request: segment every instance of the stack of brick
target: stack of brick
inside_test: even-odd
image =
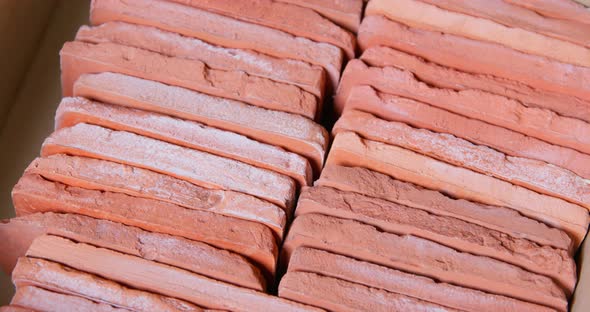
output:
[[[63,99],[56,113],[55,128],[12,192],[18,217],[0,223],[2,265],[11,272],[18,291],[6,311],[199,311],[203,310],[264,311],[566,311],[578,279],[573,257],[588,232],[590,200],[590,15],[584,0],[340,0],[93,0],[90,25],[79,28],[75,41],[66,43],[61,52]],[[329,154],[329,134],[320,123],[333,111],[336,117]]]
[[[320,124],[324,102],[330,102],[345,61],[355,57],[356,37],[363,1],[235,1],[93,0],[91,6],[91,26],[81,26],[74,41],[65,43],[61,51],[63,98],[55,116],[55,131],[44,141],[40,157],[32,162],[12,192],[17,217],[0,224],[4,252],[2,265],[11,272],[17,291],[9,308],[39,311],[121,310],[142,311],[199,311],[205,309],[241,311],[313,311],[321,309],[271,295],[277,281],[277,261],[287,225],[291,220],[299,191],[321,174],[330,135]]]
[[[590,21],[588,10],[569,0],[514,1],[492,0],[369,0],[357,37],[363,55],[347,64],[335,97],[335,109],[339,117],[332,131],[334,140],[319,181],[303,190],[295,212],[296,217],[285,240],[281,261],[288,269],[280,283],[279,296],[332,310],[342,311],[357,310],[374,311],[443,309],[466,311],[566,311],[578,277],[573,256],[586,235],[589,226],[590,190]]]

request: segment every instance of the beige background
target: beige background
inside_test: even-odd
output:
[[[87,23],[89,2],[85,0],[0,0],[0,67],[2,71],[0,78],[0,218],[6,218],[14,215],[13,208],[10,199],[10,191],[29,162],[39,154],[39,148],[45,137],[52,132],[54,112],[61,97],[59,74],[59,50],[65,41],[72,40],[78,27]],[[4,273],[0,271],[0,305],[9,302],[13,290],[11,281]]]
[[[14,213],[10,199],[10,191],[27,165],[38,155],[40,146],[44,138],[52,132],[54,112],[61,97],[59,74],[59,50],[65,41],[72,40],[78,27],[87,23],[89,2],[85,0],[0,0],[0,67],[2,71],[0,78],[0,218],[12,217]],[[581,312],[590,311],[590,259],[584,255],[590,255],[590,243],[586,242],[578,258],[578,264],[582,263],[581,280],[577,288],[572,311]],[[8,303],[13,290],[8,276],[0,271],[0,305]]]

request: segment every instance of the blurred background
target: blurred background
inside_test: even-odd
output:
[[[37,156],[43,139],[52,131],[54,112],[61,97],[59,66],[59,51],[64,42],[73,39],[77,28],[88,21],[89,0],[0,0],[0,67],[2,71],[0,78],[0,219],[15,216],[10,197],[10,191],[30,161]],[[9,277],[5,273],[0,271],[0,305],[8,303],[13,293],[13,287]]]

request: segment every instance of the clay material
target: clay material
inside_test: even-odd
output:
[[[479,90],[517,100],[529,107],[544,108],[555,112],[563,116],[580,119],[590,123],[590,102],[582,100],[576,97],[537,89],[516,81],[487,75],[467,73],[433,63],[416,56],[387,47],[377,46],[368,49],[361,55],[361,60],[370,66],[379,67],[394,67],[412,72],[417,79],[432,86],[460,91],[472,89]],[[336,94],[335,100],[342,102],[344,96]],[[472,1],[460,3],[472,3]]]
[[[271,230],[260,224],[204,211],[186,209],[176,205],[148,199],[132,197],[124,194],[90,190],[67,186],[57,182],[49,182],[39,176],[27,174],[23,176],[13,190],[12,196],[17,216],[23,216],[38,212],[49,212],[74,213],[107,220],[133,226],[149,231],[178,236],[207,243],[216,247],[229,250],[248,257],[262,268],[264,274],[270,278],[275,271],[278,248]]]
[[[525,83],[531,87],[577,97],[590,101],[590,68],[565,63],[534,55],[523,53],[497,44],[470,39],[449,34],[413,28],[391,21],[381,16],[367,16],[363,21],[359,30],[358,42],[361,49],[365,50],[371,47],[380,45],[389,46],[405,52],[422,57],[432,62],[471,73],[492,75],[498,77]],[[498,60],[512,60],[509,62],[498,62]]]
[[[0,308],[0,312],[35,312],[34,310],[26,308],[16,306],[12,305],[7,305],[9,306],[1,306]]]
[[[589,10],[583,6],[572,1],[552,0],[506,0],[506,2],[526,8],[542,16],[550,17],[564,20],[577,22],[590,25],[590,10]],[[577,3],[583,0],[576,0]]]
[[[474,144],[488,146],[507,155],[546,162],[569,170],[586,179],[590,179],[590,169],[587,165],[590,161],[590,155],[581,153],[571,149],[551,144],[510,130],[456,114],[417,101],[377,92],[368,86],[354,87],[346,106],[348,110],[353,109],[369,112],[383,119],[393,121],[405,123],[417,128],[421,128],[441,133],[447,133],[466,140]]]
[[[250,50],[234,49],[215,46],[195,38],[185,37],[179,34],[162,30],[154,27],[118,22],[110,22],[95,27],[81,26],[76,35],[76,40],[93,43],[101,43],[110,42],[151,51],[168,56],[185,58],[202,61],[210,68],[225,70],[240,70],[252,75],[269,79],[279,82],[295,85],[317,96],[321,103],[324,96],[326,81],[324,70],[318,66],[295,60],[282,59],[255,52]]]
[[[488,19],[500,24],[542,34],[554,38],[564,40],[587,47],[590,46],[590,33],[583,30],[589,26],[580,23],[545,17],[525,8],[515,5],[509,3],[512,1],[494,0],[473,0],[469,1],[451,0],[423,0],[423,2],[429,3],[440,8],[481,18]]]
[[[283,251],[285,259],[289,258],[294,249],[302,246],[320,249],[412,273],[429,277],[444,282],[519,299],[544,305],[563,311],[567,310],[567,301],[563,292],[550,278],[529,272],[512,265],[491,258],[459,252],[436,243],[409,235],[400,236],[383,232],[372,226],[355,221],[308,213],[295,219],[285,242]]]
[[[294,59],[321,66],[326,70],[333,90],[335,90],[339,80],[341,67],[344,60],[344,54],[338,47],[325,43],[320,43],[301,37],[297,37],[275,29],[238,20],[228,17],[171,2],[160,0],[134,0],[130,1],[108,0],[93,0],[91,5],[90,20],[93,25],[116,21],[152,26],[165,30],[200,39],[216,45],[232,48],[252,50],[280,58]]]
[[[460,251],[478,255],[486,256],[510,263],[536,273],[549,276],[556,280],[569,294],[573,293],[576,281],[576,274],[574,261],[567,251],[539,245],[528,240],[515,238],[503,233],[492,230],[451,217],[434,215],[426,211],[350,192],[346,192],[326,187],[304,188],[301,194],[296,212],[297,216],[308,214],[319,214],[328,215],[340,218],[356,220],[376,227],[384,231],[402,235],[411,235],[433,241]]]
[[[279,296],[290,299],[295,301],[304,302],[332,311],[441,311],[458,311],[417,299],[351,282],[307,272],[289,272],[282,278],[279,288]]]
[[[104,312],[129,311],[131,310],[117,308],[107,304],[94,302],[80,297],[52,292],[36,287],[28,286],[18,288],[14,296],[11,301],[11,304],[28,308],[39,311],[61,311],[65,312],[88,311]]]
[[[124,131],[116,131],[97,126],[81,123],[69,128],[59,129],[44,141],[41,153],[43,157],[55,154],[65,154],[95,158],[122,163],[170,175],[207,188],[232,190],[256,196],[274,203],[284,208],[291,206],[295,196],[296,185],[292,179],[283,175],[240,162],[138,135]]]
[[[289,176],[298,182],[301,186],[311,184],[313,170],[305,158],[277,147],[252,140],[244,136],[231,132],[209,127],[197,122],[170,117],[162,114],[91,101],[83,98],[63,98],[56,112],[55,125],[56,129],[73,126],[79,123],[93,124],[112,129],[130,132],[178,145],[237,160],[262,168],[267,169]]]
[[[426,277],[403,272],[367,262],[311,248],[300,247],[295,250],[290,260],[289,267],[289,272],[310,272],[351,282],[422,300],[458,310],[475,312],[484,311],[553,311],[553,309],[503,296],[485,293],[480,291],[439,282]]]
[[[123,75],[108,73],[81,76],[75,84],[74,95],[98,100],[102,102],[116,104],[160,113],[199,122],[209,126],[234,132],[264,143],[275,145],[308,158],[314,170],[318,175],[322,167],[328,140],[328,133],[324,128],[310,120],[297,115],[255,107],[240,102],[211,96],[185,89],[166,85],[156,82]]]
[[[264,279],[259,270],[247,260],[237,254],[216,248],[203,243],[169,235],[145,231],[139,228],[128,226],[122,224],[75,214],[59,214],[50,212],[32,214],[3,221],[0,225],[0,231],[3,240],[11,238],[11,242],[3,243],[8,245],[5,251],[10,252],[15,265],[18,257],[23,257],[34,239],[44,234],[52,234],[95,246],[109,249],[177,267],[219,280],[240,286],[262,291],[266,290]]]
[[[134,311],[188,311],[203,311],[199,307],[184,301],[139,290],[131,289],[107,279],[63,266],[54,262],[38,259],[23,257],[19,259],[18,264],[13,274],[13,280],[18,289],[34,286],[43,288],[53,292],[75,295],[90,300]]]
[[[585,236],[590,220],[588,210],[580,206],[566,202],[560,199],[543,195],[509,183],[466,169],[444,163],[408,150],[378,142],[363,139],[351,132],[340,132],[334,141],[326,164],[363,167],[432,189],[441,191],[456,197],[479,202],[490,205],[505,206],[516,210],[525,215],[565,231],[574,239],[575,246],[579,246]]]
[[[447,216],[478,225],[491,230],[507,234],[516,240],[525,239],[536,243],[542,246],[549,246],[560,249],[572,251],[572,241],[566,233],[537,221],[523,216],[515,210],[502,207],[485,205],[460,199],[454,199],[436,191],[425,189],[417,185],[397,180],[381,173],[358,167],[346,167],[335,165],[329,165],[323,171],[320,179],[316,181],[315,185],[335,188],[347,192],[354,192],[426,211],[436,215]]]
[[[356,33],[360,24],[361,18],[363,11],[363,0],[342,0],[338,1],[326,0],[277,0],[282,2],[295,4],[299,6],[310,8],[333,21],[333,22],[350,31]]]
[[[393,20],[413,27],[442,32],[472,39],[496,43],[526,53],[545,57],[566,63],[581,66],[590,66],[590,51],[585,47],[569,42],[549,37],[512,26],[505,26],[488,19],[480,18],[456,12],[447,11],[436,6],[415,0],[397,0],[393,2],[386,0],[373,0],[368,3],[365,15],[383,15]]]
[[[205,10],[254,24],[266,26],[286,32],[299,37],[307,38],[316,42],[328,43],[338,47],[345,53],[348,59],[353,59],[355,56],[355,36],[341,28],[319,14],[312,10],[304,7],[288,4],[280,1],[268,0],[257,0],[254,2],[244,2],[229,0],[171,0],[174,2]]]
[[[65,43],[60,52],[63,96],[72,96],[74,83],[82,74],[105,72],[114,72],[165,83],[182,87],[216,96],[242,101],[254,105],[265,108],[298,114],[313,119],[318,111],[318,104],[315,96],[295,86],[273,81],[266,78],[256,77],[239,70],[220,70],[209,68],[204,62],[176,57],[170,57],[149,51],[107,42],[95,44],[74,41]]]
[[[347,110],[332,129],[335,136],[338,132],[349,131],[355,132],[364,138],[397,146],[455,165],[469,169],[507,181],[547,195],[558,197],[583,206],[590,209],[590,181],[580,177],[569,171],[543,162],[522,158],[510,156],[481,145],[474,145],[469,142],[451,135],[438,133],[427,130],[414,128],[403,123],[385,121],[367,113],[353,110]]]
[[[521,102],[504,97],[477,90],[454,91],[430,86],[420,81],[410,72],[400,70],[393,67],[378,68],[374,67],[367,67],[362,61],[353,60],[347,66],[343,81],[340,85],[338,92],[347,98],[351,88],[357,85],[370,85],[379,91],[419,101],[468,117],[486,122],[558,145],[571,148],[590,155],[590,124],[577,119],[560,116],[553,112],[547,110],[524,106]]]
[[[276,205],[249,195],[232,191],[207,189],[173,177],[153,171],[114,162],[90,158],[56,154],[48,157],[35,159],[26,169],[24,173],[37,174],[48,180],[86,189],[123,193],[134,197],[147,198],[167,202],[191,209],[208,211],[264,224],[274,231],[278,239],[282,240],[288,214]]]
[[[228,284],[204,277],[184,270],[136,257],[101,248],[97,248],[87,244],[75,243],[69,240],[53,236],[43,236],[36,239],[27,253],[27,256],[41,258],[60,263],[78,270],[105,277],[134,288],[141,289],[188,301],[203,307],[236,311],[320,311],[308,306],[296,303],[260,292]]]

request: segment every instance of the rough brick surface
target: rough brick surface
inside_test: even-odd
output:
[[[11,304],[28,308],[37,311],[61,311],[65,312],[86,311],[109,312],[118,312],[131,311],[131,310],[119,308],[103,303],[97,303],[80,297],[48,291],[44,289],[32,286],[26,286],[22,287],[19,287],[11,301]]]
[[[320,179],[315,182],[315,186],[326,186],[349,192],[355,192],[371,197],[378,198],[427,211],[437,215],[452,217],[496,231],[505,233],[516,239],[526,239],[543,246],[551,246],[555,248],[572,251],[572,241],[566,233],[520,214],[515,210],[502,207],[485,205],[460,199],[454,199],[439,192],[423,188],[414,184],[400,181],[384,174],[359,167],[346,167],[335,165],[329,165],[323,170]]]
[[[583,6],[571,1],[551,0],[507,0],[507,2],[526,8],[539,14],[540,15],[560,19],[574,21],[590,25],[590,11]],[[579,3],[581,0],[577,0]]]
[[[447,133],[466,140],[478,145],[488,146],[507,155],[542,161],[567,169],[586,179],[590,179],[590,167],[586,164],[590,163],[590,155],[568,148],[550,144],[541,140],[526,136],[513,131],[477,120],[469,118],[413,100],[376,92],[371,87],[363,86],[354,88],[346,105],[347,109],[354,109],[372,113],[383,119],[405,123],[417,128],[422,128],[441,133]]]
[[[315,95],[322,101],[325,92],[326,78],[322,67],[295,60],[278,58],[249,50],[227,48],[213,45],[201,40],[166,31],[155,27],[119,22],[109,22],[95,27],[83,26],[79,29],[76,35],[76,40],[85,42],[98,43],[110,42],[135,47],[169,56],[198,60],[206,63],[208,67],[224,70],[242,70],[252,75],[267,78],[276,81],[295,85]]]
[[[439,282],[426,277],[404,272],[344,256],[312,248],[299,247],[295,250],[289,262],[289,272],[309,272],[348,281],[431,302],[463,311],[471,311],[475,312],[487,310],[498,311],[553,311],[550,308],[503,296],[491,294],[472,289]]]
[[[56,292],[70,294],[82,297],[98,302],[102,302],[134,311],[151,311],[155,310],[173,312],[203,311],[202,309],[188,302],[140,290],[132,289],[107,279],[60,265],[60,264],[41,259],[21,257],[13,274],[13,280],[18,287],[37,286]]]
[[[202,61],[162,55],[154,52],[108,42],[95,44],[75,41],[65,43],[60,52],[63,94],[70,97],[73,93],[73,86],[75,82],[81,75],[90,73],[111,72],[124,74],[186,88],[216,96],[237,100],[265,108],[298,114],[313,119],[318,111],[318,104],[315,96],[295,86],[273,81],[269,79],[250,75],[240,70],[220,70],[210,68]]]
[[[369,16],[364,18],[360,28],[358,41],[361,49],[365,50],[371,47],[381,45],[389,46],[408,53],[422,57],[432,62],[471,73],[486,74],[525,83],[531,87],[577,97],[590,101],[590,68],[551,60],[543,57],[527,54],[496,44],[479,41],[443,33],[412,28],[389,20],[380,16]],[[499,59],[510,60],[512,62],[498,62]]]
[[[166,202],[191,209],[208,211],[220,214],[257,222],[266,225],[275,232],[278,238],[282,238],[283,233],[289,213],[276,205],[249,195],[232,191],[207,189],[174,177],[149,170],[114,162],[91,158],[58,154],[47,157],[35,159],[24,172],[41,176],[45,179],[62,183],[68,185],[87,189],[122,193],[135,197],[152,199]]]
[[[337,92],[347,99],[352,87],[359,85],[369,85],[382,92],[416,100],[458,114],[512,130],[554,144],[574,149],[590,155],[590,124],[581,120],[562,116],[548,110],[525,106],[520,102],[515,100],[478,90],[471,89],[459,91],[434,87],[420,81],[410,72],[400,70],[394,67],[369,67],[359,60],[353,60],[347,66],[343,80]]]
[[[328,133],[323,127],[306,118],[297,115],[265,109],[226,99],[211,96],[178,87],[169,86],[156,82],[123,75],[108,73],[93,75],[83,75],[76,83],[74,87],[74,95],[98,100],[102,102],[116,104],[156,112],[203,123],[207,125],[241,134],[261,142],[279,146],[308,158],[314,170],[318,175],[323,164],[325,151],[328,143]]]
[[[437,304],[431,303],[410,297],[363,285],[330,277],[323,276],[318,274],[305,272],[289,272],[282,278],[279,288],[279,296],[296,301],[303,302],[332,311],[367,311],[384,312],[393,310],[398,311],[457,311],[457,310],[443,307]]]
[[[568,294],[572,294],[576,281],[576,267],[573,258],[567,251],[539,245],[527,240],[515,238],[503,233],[495,231],[451,217],[434,215],[426,211],[379,199],[369,197],[355,193],[342,191],[326,187],[304,188],[301,194],[296,212],[297,216],[314,213],[355,220],[372,225],[384,231],[402,235],[412,235],[436,242],[459,251],[490,257],[519,266],[524,269],[540,274],[550,276],[561,284]]]
[[[53,236],[44,236],[36,239],[28,252],[28,256],[55,261],[76,269],[108,278],[131,287],[154,292],[188,301],[203,307],[217,309],[237,311],[320,311],[314,308],[260,292],[224,283],[179,269],[151,261],[101,248],[97,248],[90,245],[77,243],[61,238]]]
[[[423,129],[414,128],[406,124],[392,121],[386,121],[370,114],[354,110],[347,110],[338,121],[332,130],[334,134],[345,131],[355,132],[361,136],[368,139],[402,147],[446,162],[507,181],[547,195],[558,197],[583,206],[590,209],[590,182],[570,171],[543,162],[517,157],[512,157],[484,146],[476,145],[452,135],[438,133]]]
[[[344,54],[338,47],[324,43],[318,43],[308,39],[294,36],[284,32],[267,27],[236,20],[232,18],[170,2],[159,0],[134,0],[130,1],[108,0],[92,0],[90,16],[91,24],[96,25],[112,21],[118,21],[151,26],[193,37],[218,45],[227,47],[253,50],[280,58],[286,58],[298,60],[321,66],[328,72],[331,87],[335,90],[339,80],[341,66],[344,60]]]
[[[355,58],[355,47],[356,43],[355,36],[320,15],[311,9],[278,1],[270,0],[257,0],[254,2],[238,2],[231,0],[172,0],[175,2],[227,16],[250,23],[262,25],[277,29],[296,36],[310,39],[317,42],[329,43],[342,49],[349,59]]]
[[[511,297],[549,306],[562,311],[566,311],[567,301],[563,292],[550,278],[529,272],[512,265],[486,257],[472,255],[468,253],[462,253],[436,243],[409,235],[400,236],[380,231],[374,227],[359,222],[320,215],[309,214],[295,218],[284,245],[283,255],[287,260],[296,248],[303,246],[320,249],[416,274],[433,278],[439,281]]]
[[[244,163],[142,136],[124,131],[116,131],[93,125],[85,124],[78,124],[72,127],[58,130],[44,141],[41,153],[43,157],[55,154],[65,154],[95,158],[122,163],[167,174],[207,188],[232,190],[259,197],[274,203],[284,208],[293,205],[296,188],[295,182],[290,178],[272,171],[255,167]]]
[[[587,209],[560,199],[540,194],[495,178],[466,169],[447,164],[426,156],[398,147],[364,139],[351,132],[341,132],[334,141],[326,164],[363,167],[432,189],[442,191],[456,197],[484,203],[490,205],[505,206],[516,210],[527,216],[564,230],[573,238],[577,247],[581,243],[586,233],[590,219]]]
[[[216,247],[226,249],[248,257],[263,269],[264,274],[270,278],[275,271],[278,249],[272,230],[260,224],[204,211],[194,210],[163,202],[129,196],[124,194],[89,190],[64,185],[60,183],[47,181],[36,175],[24,175],[13,190],[12,196],[17,216],[23,216],[38,212],[54,212],[79,214],[134,226],[149,231],[178,236],[207,243]]]
[[[482,74],[464,72],[430,62],[422,58],[387,47],[377,46],[368,49],[363,53],[360,59],[371,66],[380,67],[394,67],[412,72],[419,80],[436,87],[460,91],[472,89],[485,91],[494,94],[517,100],[530,107],[545,108],[567,117],[575,118],[590,122],[590,102],[573,96],[533,88],[527,85],[513,80]],[[336,100],[342,101],[342,96],[336,95]]]
[[[322,15],[330,19],[337,24],[347,29],[352,32],[356,33],[360,24],[363,11],[363,0],[342,0],[338,1],[324,0],[277,0],[282,2],[295,4],[301,6],[310,8],[316,11]]]
[[[174,266],[219,280],[244,287],[265,291],[265,282],[258,268],[242,257],[234,253],[213,247],[204,243],[170,235],[146,231],[139,228],[106,220],[96,219],[76,214],[61,214],[49,212],[32,214],[2,221],[0,225],[0,232],[2,240],[11,239],[5,246],[6,256],[11,256],[14,265],[19,257],[23,257],[34,239],[44,234],[52,234],[95,246],[109,249]]]
[[[88,123],[116,130],[126,131],[174,144],[241,161],[261,168],[268,169],[289,176],[297,181],[301,186],[310,184],[312,179],[312,170],[308,161],[303,157],[274,146],[256,141],[235,133],[206,126],[200,123],[176,118],[153,112],[149,112],[117,105],[113,105],[92,101],[82,98],[63,98],[57,110],[55,121],[55,128],[59,129],[73,126],[79,123]]]
[[[474,16],[446,10],[427,3],[415,0],[398,0],[393,2],[388,0],[374,0],[369,2],[365,11],[365,15],[383,15],[393,20],[418,28],[443,32],[476,40],[491,42],[511,48],[521,52],[544,57],[570,64],[581,66],[590,66],[590,50],[585,47],[566,41],[556,39],[513,26],[506,26],[484,18],[479,18]]]
[[[423,2],[429,3],[444,9],[491,20],[509,27],[515,27],[542,34],[551,37],[564,40],[584,46],[590,46],[590,33],[584,30],[586,26],[580,23],[566,20],[552,18],[548,18],[533,11],[510,3],[512,1],[494,0],[473,0],[469,1],[453,0],[424,0]],[[517,2],[526,3],[526,1],[515,1]]]

